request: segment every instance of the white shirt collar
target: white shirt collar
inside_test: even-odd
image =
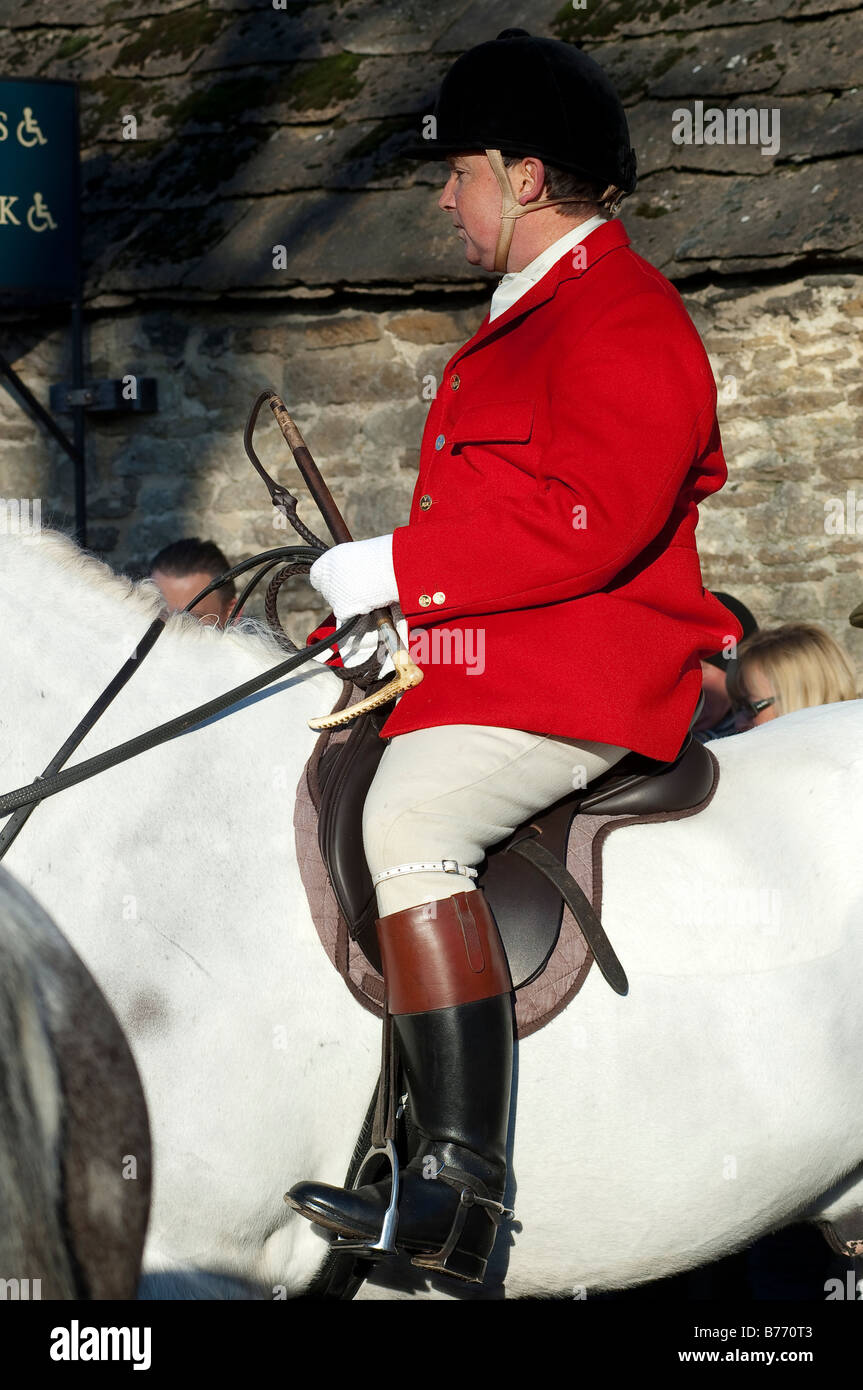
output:
[[[514,303],[548,272],[550,268],[569,250],[584,239],[596,228],[603,225],[608,219],[595,216],[568,231],[538,255],[530,264],[520,271],[504,274],[492,296],[489,321],[493,321]]]

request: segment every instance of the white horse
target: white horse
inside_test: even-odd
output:
[[[146,1108],[139,1076],[118,1022],[76,953],[33,898],[0,867],[0,1286],[2,1299],[133,1299],[138,1285],[150,1197],[150,1143]]]
[[[603,921],[630,980],[629,996],[614,995],[596,969],[565,1012],[518,1047],[510,1197],[517,1220],[499,1240],[494,1265],[508,1297],[628,1287],[716,1259],[797,1218],[838,1219],[863,1204],[863,1009],[863,901],[858,840],[863,794],[863,700],[801,712],[715,746],[722,773],[713,803],[693,818],[617,831],[605,849]],[[295,788],[315,740],[306,718],[330,710],[341,687],[331,670],[310,666],[199,729],[43,802],[6,857],[8,866],[55,915],[99,982],[124,1026],[144,1081],[154,1138],[154,1188],[144,1296],[277,1297],[307,1290],[328,1251],[320,1232],[284,1204],[283,1193],[301,1178],[341,1183],[377,1077],[380,1024],[356,1003],[326,958],[314,930],[295,860],[292,823]],[[0,790],[16,788],[39,772],[131,650],[159,609],[154,588],[122,579],[54,532],[27,540],[0,537]],[[220,633],[179,615],[73,759],[87,758],[246,680],[284,656],[260,633]],[[408,1296],[398,1270],[380,1266],[363,1297]],[[469,1297],[453,1280],[427,1281],[414,1271],[411,1297]]]

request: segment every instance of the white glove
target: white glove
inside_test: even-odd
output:
[[[314,562],[309,571],[309,580],[329,604],[339,626],[353,616],[368,613],[377,608],[388,607],[399,599],[392,557],[393,538],[391,534],[362,541],[343,543],[329,549]]]
[[[364,623],[360,621],[356,630],[339,644],[339,654],[345,667],[352,667],[361,665],[377,653],[380,658],[386,657],[381,667],[380,676],[394,675],[395,669],[387,647],[370,617]],[[391,609],[396,629],[402,645],[406,650],[408,645],[408,625],[398,604],[392,604]],[[317,661],[324,664],[332,658],[332,649],[324,649],[312,658]]]
[[[339,651],[344,667],[359,666],[376,654],[381,658],[386,657],[379,673],[381,677],[395,674],[394,665],[384,642],[371,618],[367,618],[364,622],[358,623],[357,629],[339,644]],[[408,632],[407,623],[398,604],[389,605],[402,646],[407,648],[408,640]],[[327,658],[330,654],[325,651],[322,657]]]

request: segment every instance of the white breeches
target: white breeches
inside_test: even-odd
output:
[[[558,738],[515,729],[470,725],[443,725],[394,737],[384,752],[366,798],[363,817],[364,848],[371,875],[403,865],[449,860],[462,867],[477,867],[487,849],[511,833],[523,822],[574,790],[585,786],[618,762],[628,750],[613,745]],[[433,868],[409,871],[382,880],[376,887],[379,916],[474,889],[477,881],[463,873]]]

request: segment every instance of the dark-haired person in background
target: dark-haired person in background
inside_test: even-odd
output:
[[[150,567],[150,577],[160,590],[169,608],[173,611],[182,610],[201,590],[232,566],[220,548],[214,542],[192,537],[178,540],[163,548],[154,558]],[[191,611],[206,625],[224,627],[234,611],[236,603],[236,587],[232,579],[200,601]]]

